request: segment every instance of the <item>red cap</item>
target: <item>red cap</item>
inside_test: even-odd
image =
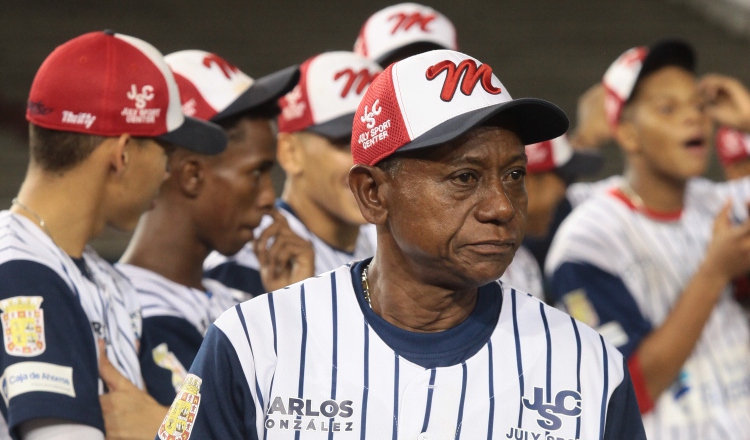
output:
[[[729,165],[733,163],[750,157],[750,134],[742,132],[725,127],[722,127],[717,130],[715,142],[717,152],[721,163],[725,166]]]
[[[34,78],[29,97],[26,117],[29,122],[48,129],[111,137],[126,133],[136,136],[159,138],[196,151],[207,153],[218,153],[226,147],[226,137],[218,126],[187,118],[182,113],[178,87],[160,52],[148,43],[137,38],[106,31],[88,33],[73,39],[58,47],[46,58]]]
[[[560,136],[566,132],[569,124],[565,113],[555,105],[543,100],[531,98],[512,99],[507,89],[493,73],[492,68],[465,54],[448,50],[435,50],[407,58],[392,64],[374,80],[361,102],[354,119],[351,142],[354,163],[372,165],[398,151],[406,151],[435,146],[451,141],[499,114],[507,115],[515,123],[515,132],[524,144],[537,143]]]
[[[333,139],[346,138],[351,136],[352,122],[357,108],[369,85],[382,70],[378,64],[352,52],[336,51],[320,54],[309,59],[300,66],[301,76],[299,84],[289,93],[278,101],[282,111],[278,119],[278,131],[287,133],[305,130]]]

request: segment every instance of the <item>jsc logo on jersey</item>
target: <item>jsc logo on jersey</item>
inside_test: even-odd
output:
[[[43,297],[37,296],[17,296],[0,301],[0,309],[2,309],[2,322],[5,350],[9,355],[24,357],[30,357],[42,354],[45,350],[44,314],[41,308]]]
[[[265,426],[267,430],[276,429],[280,430],[301,431],[344,432],[353,432],[353,422],[345,420],[353,417],[352,400],[338,401],[331,399],[320,402],[316,402],[310,399],[287,398],[275,397],[266,414]],[[340,421],[336,421],[336,417],[340,417]]]
[[[162,440],[189,440],[199,408],[201,399],[200,388],[203,380],[197,376],[192,374],[188,374],[183,384],[158,431],[158,437]]]

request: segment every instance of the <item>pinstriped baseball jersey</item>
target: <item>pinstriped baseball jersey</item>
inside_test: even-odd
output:
[[[670,218],[654,218],[638,211],[617,191],[600,195],[581,205],[566,219],[555,238],[547,260],[547,274],[551,276],[552,294],[573,316],[596,328],[628,357],[635,353],[641,340],[664,321],[704,258],[711,237],[714,218],[729,197],[741,206],[750,199],[750,178],[716,185],[704,179],[693,179],[687,186],[684,209]],[[649,439],[750,439],[750,337],[747,320],[727,286],[711,315],[695,348],[672,387],[656,399],[654,409],[643,417]],[[734,216],[741,217],[745,209],[737,208]]]
[[[276,204],[277,209],[285,216],[292,231],[300,237],[311,242],[315,253],[315,274],[326,272],[337,268],[352,261],[369,257],[373,255],[376,247],[374,225],[362,225],[353,253],[334,248],[312,233],[298,218],[291,207],[280,199]],[[252,243],[248,243],[242,250],[232,257],[227,257],[213,251],[206,260],[204,267],[207,277],[215,279],[232,288],[251,293],[255,295],[266,292],[262,285],[259,273],[260,265],[253,251]],[[262,232],[271,224],[271,219],[267,216],[255,231],[255,237],[259,237]]]
[[[544,294],[542,274],[539,264],[529,250],[524,246],[520,246],[516,252],[513,260],[500,279],[503,283],[529,293],[537,299],[544,300]]]
[[[178,284],[152,271],[129,264],[118,264],[116,268],[128,277],[136,289],[142,306],[143,324],[143,342],[141,352],[141,365],[144,382],[149,393],[158,401],[164,405],[169,405],[172,401],[197,353],[204,336],[210,324],[226,310],[243,301],[248,294],[228,288],[216,280],[206,279],[203,283],[206,290],[204,291]]]
[[[97,255],[93,249],[86,247],[82,259],[74,259],[65,254],[49,237],[29,219],[3,210],[0,214],[0,300],[5,346],[0,353],[0,362],[2,370],[2,411],[12,432],[24,421],[41,418],[62,418],[104,430],[98,395],[103,391],[98,372],[98,349],[94,340],[102,337],[107,343],[107,355],[112,363],[122,374],[139,387],[143,387],[138,359],[138,348],[141,331],[140,305],[134,289],[124,276]]]
[[[359,279],[367,259],[249,301],[225,312],[209,331],[187,379],[161,427],[157,438],[170,439],[185,433],[201,439],[437,439],[643,439],[641,422],[622,356],[591,329],[526,294],[494,282],[479,289],[477,305],[469,318],[454,328],[439,333],[414,333],[395,327],[375,314],[366,304]]]

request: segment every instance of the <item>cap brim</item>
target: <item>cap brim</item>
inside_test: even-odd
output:
[[[222,128],[215,124],[192,117],[186,116],[183,124],[177,129],[157,137],[159,139],[184,148],[203,154],[212,155],[220,153],[226,149],[227,143],[227,137]]]
[[[447,49],[450,50],[450,48],[436,42],[427,40],[419,40],[397,47],[386,52],[374,59],[375,63],[376,62],[385,68],[386,67],[394,62],[407,58],[411,56],[435,50]]]
[[[330,139],[334,139],[351,138],[352,132],[352,127],[355,113],[349,113],[333,119],[324,123],[319,124],[308,127],[304,130],[306,131],[314,133]]]
[[[210,121],[217,122],[238,115],[277,100],[293,89],[297,84],[299,80],[300,74],[299,66],[295,65],[257,79],[252,85],[231,104],[225,109],[212,117]]]
[[[569,160],[563,165],[555,169],[566,182],[572,182],[579,177],[594,175],[602,169],[604,162],[604,158],[599,150],[590,149],[588,150],[579,150],[575,151]]]
[[[398,149],[397,152],[409,151],[439,145],[453,140],[473,129],[488,122],[492,118],[502,115],[503,125],[515,133],[524,145],[546,141],[561,136],[567,132],[569,124],[566,114],[557,106],[544,100],[532,98],[522,98],[468,112],[450,119],[440,124]]]

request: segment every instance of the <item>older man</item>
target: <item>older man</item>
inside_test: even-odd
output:
[[[489,66],[458,52],[439,49],[392,64],[370,86],[355,117],[351,144],[355,163],[348,180],[365,220],[377,226],[378,248],[373,257],[252,300],[225,312],[209,331],[190,372],[159,431],[158,438],[251,438],[306,438],[479,439],[645,439],[632,385],[622,356],[590,328],[526,295],[498,282],[523,238],[526,210],[524,145],[563,135],[569,124],[560,108],[539,99],[512,99]]]

